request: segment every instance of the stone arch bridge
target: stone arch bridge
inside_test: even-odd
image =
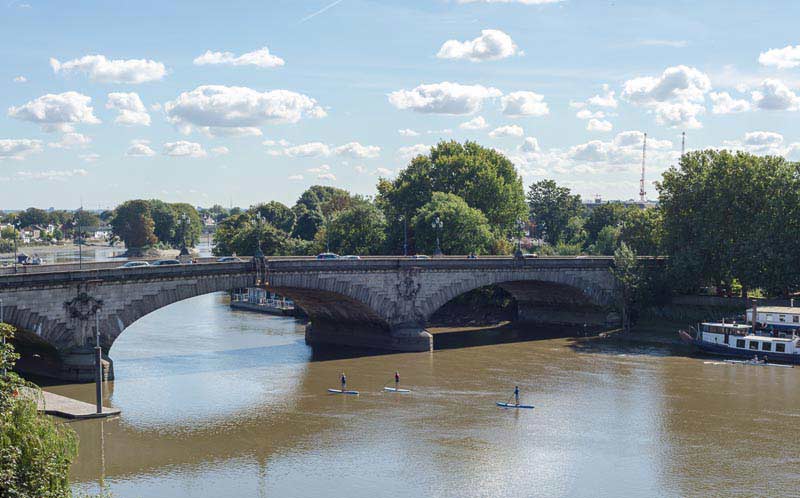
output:
[[[25,273],[9,273],[9,269],[0,270],[0,297],[5,321],[56,349],[61,360],[60,377],[72,380],[92,380],[91,355],[96,320],[99,325],[101,346],[106,356],[117,337],[136,320],[171,303],[203,294],[258,285],[293,299],[311,317],[306,332],[307,343],[367,347],[397,351],[431,351],[433,339],[424,326],[434,312],[456,296],[477,288],[497,283],[517,299],[519,321],[558,323],[604,323],[609,320],[617,291],[610,270],[614,260],[604,257],[483,258],[477,259],[447,257],[424,260],[390,257],[355,260],[317,260],[310,258],[255,259],[243,262],[219,263],[214,262],[175,266],[115,268],[119,263],[95,263],[78,265],[56,265],[25,269]]]

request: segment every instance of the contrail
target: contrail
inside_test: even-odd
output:
[[[342,2],[344,0],[335,0],[335,1],[326,6],[319,10],[299,20],[297,23],[298,24],[302,23],[315,17],[318,15],[323,13],[333,7]]]

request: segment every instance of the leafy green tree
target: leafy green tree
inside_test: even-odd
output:
[[[158,241],[154,233],[154,223],[152,218],[148,201],[144,200],[132,200],[127,201],[116,208],[114,217],[112,218],[111,223],[113,234],[121,239],[128,248],[142,248],[151,246]]]
[[[580,196],[572,194],[569,188],[558,186],[554,180],[541,180],[530,185],[527,197],[531,220],[535,223],[534,234],[551,244],[556,244],[564,239],[564,234],[571,219],[582,214],[583,208]]]
[[[0,238],[5,239],[13,240],[15,237],[19,238],[19,233],[13,226],[9,225],[10,226],[3,227],[0,231]]]
[[[257,205],[250,209],[251,212],[260,214],[265,220],[277,228],[291,234],[295,224],[296,218],[295,212],[288,207],[281,203],[276,201],[271,201],[266,203]]]
[[[160,243],[171,244],[175,236],[177,225],[177,214],[171,205],[158,199],[152,199],[148,201],[150,212],[154,225],[154,233]]]
[[[350,193],[345,190],[329,186],[314,185],[310,187],[302,193],[296,204],[298,206],[303,205],[309,212],[319,211],[325,216],[329,216],[348,207],[352,201]]]
[[[46,225],[49,221],[49,215],[46,210],[31,207],[18,214],[18,219],[21,224],[21,228],[25,228],[34,225]]]
[[[243,256],[251,256],[255,255],[256,247],[260,247],[263,254],[267,256],[283,254],[284,247],[288,238],[287,234],[279,230],[268,223],[255,223],[250,222],[237,232],[231,241],[232,253]]]
[[[585,229],[585,219],[579,216],[573,216],[568,222],[562,234],[565,243],[569,245],[578,245],[582,248],[587,240],[587,233]]]
[[[355,205],[342,211],[335,215],[326,228],[328,241],[331,251],[343,254],[352,254],[359,255],[380,254],[385,241],[386,220],[382,212],[373,205],[364,203]]]
[[[451,255],[472,253],[485,254],[492,248],[494,238],[486,216],[479,210],[471,207],[460,197],[451,193],[434,192],[430,201],[421,207],[411,222],[414,228],[416,249],[418,253],[434,254],[436,247],[436,239],[438,234],[442,253]],[[438,230],[432,226],[437,216],[442,223],[442,228]]]
[[[431,148],[430,154],[417,156],[393,181],[384,180],[378,183],[378,203],[388,220],[395,220],[402,216],[410,218],[416,215],[418,210],[431,201],[435,192],[454,194],[463,199],[469,207],[479,210],[498,234],[511,235],[518,219],[524,218],[526,211],[522,181],[510,160],[496,151],[468,141],[463,144],[453,141],[443,141]],[[390,245],[397,246],[397,240]],[[395,229],[394,238],[398,235]]]
[[[292,236],[299,239],[309,241],[314,240],[316,234],[324,224],[325,220],[321,210],[310,210],[303,204],[298,204],[293,210],[296,216],[296,222],[293,229]]]
[[[68,478],[71,463],[77,454],[77,437],[69,425],[55,422],[50,418],[38,412],[36,400],[41,394],[36,386],[24,381],[11,371],[18,356],[9,340],[13,337],[14,328],[0,322],[0,333],[6,340],[0,347],[0,369],[8,370],[5,375],[0,374],[0,497],[40,498],[68,498],[71,494]]]
[[[623,332],[630,332],[630,310],[635,292],[639,285],[640,281],[640,270],[636,254],[623,241],[614,252],[614,265],[611,270],[617,283],[618,291],[618,301],[620,308],[622,317]]]
[[[101,223],[99,216],[94,212],[82,209],[79,209],[74,212],[72,218],[74,224],[79,225],[84,234],[95,230]]]
[[[638,209],[634,208],[626,211],[620,235],[620,239],[624,241],[629,248],[638,254],[643,255],[660,255],[662,250],[663,226],[663,218],[661,210],[657,208],[645,209]]]
[[[772,293],[784,294],[800,286],[800,207],[800,176],[797,164],[788,162],[783,158],[771,156],[761,157],[741,152],[705,150],[683,154],[678,168],[674,167],[665,172],[658,186],[664,223],[664,249],[670,257],[671,268],[680,287],[688,289],[708,283],[730,287],[734,279],[741,281],[743,294],[753,288],[762,288]]]
[[[619,226],[607,225],[602,228],[597,236],[595,243],[591,245],[589,250],[592,254],[609,256],[614,254],[619,244],[619,241],[621,229]]]
[[[621,225],[625,216],[627,209],[621,202],[609,202],[608,203],[597,205],[589,212],[584,225],[587,235],[586,244],[590,245],[595,243],[601,230],[607,226],[616,226]],[[639,209],[635,207],[631,209]]]
[[[176,222],[174,236],[169,242],[172,246],[177,248],[181,247],[185,244],[188,247],[195,247],[199,241],[202,233],[203,223],[198,212],[195,207],[187,203],[174,203],[169,206],[175,211]],[[184,216],[186,220],[184,223]]]

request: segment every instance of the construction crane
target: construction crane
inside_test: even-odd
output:
[[[646,149],[647,133],[644,133],[643,144],[642,160],[641,175],[640,183],[639,200],[643,205],[646,201],[645,182]]]
[[[686,131],[682,132],[682,137],[681,152],[681,156],[682,158],[685,152],[685,132]]]

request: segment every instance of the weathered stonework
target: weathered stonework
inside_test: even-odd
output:
[[[66,272],[54,265],[51,270],[18,275],[0,274],[0,298],[4,303],[6,321],[37,336],[60,352],[65,366],[76,362],[94,342],[94,314],[99,316],[100,343],[106,356],[117,337],[132,323],[151,312],[177,301],[204,294],[258,285],[292,298],[308,313],[310,320],[306,335],[307,343],[370,347],[400,351],[426,351],[432,349],[432,338],[425,330],[426,322],[434,312],[454,297],[474,289],[493,284],[501,285],[518,300],[520,320],[568,323],[597,323],[605,319],[614,300],[615,290],[610,258],[544,258],[525,260],[506,258],[413,260],[402,258],[378,258],[328,261],[303,258],[281,258],[238,263],[211,263],[167,267],[109,268],[107,264],[86,264],[81,272],[68,267]],[[74,380],[92,380],[74,372],[65,376]],[[109,375],[113,372],[109,358]]]

